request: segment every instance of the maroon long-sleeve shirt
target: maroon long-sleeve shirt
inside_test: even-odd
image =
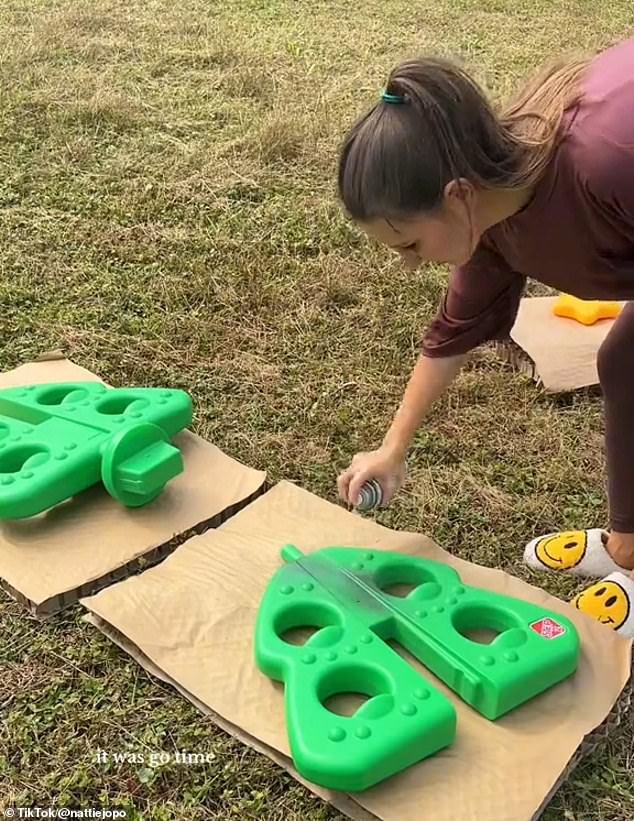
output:
[[[521,295],[528,277],[581,298],[634,300],[634,38],[602,53],[593,61],[583,81],[581,102],[565,114],[563,137],[531,200],[523,210],[487,231],[470,261],[452,273],[444,303],[423,341],[423,353],[434,358],[466,353],[483,342],[507,337],[515,321]],[[634,533],[634,304],[629,304],[616,322],[599,354],[599,372],[604,398],[611,528],[620,532]]]
[[[444,303],[423,340],[423,352],[431,358],[465,353],[486,341],[506,337],[512,329],[527,276],[580,298],[634,300],[634,37],[596,57],[584,79],[581,105],[566,113],[563,138],[544,176],[537,185],[532,199],[523,210],[487,231],[470,261],[452,273]]]

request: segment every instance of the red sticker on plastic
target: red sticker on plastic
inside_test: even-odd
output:
[[[544,638],[549,640],[554,639],[562,635],[566,632],[566,628],[562,625],[550,618],[546,617],[530,624],[531,629]]]

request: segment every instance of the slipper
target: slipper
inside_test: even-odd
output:
[[[524,561],[535,570],[549,570],[566,573],[583,577],[600,578],[614,572],[623,572],[623,568],[614,561],[606,549],[608,533],[600,529],[590,529],[579,531],[569,531],[549,534],[532,540],[525,548]]]
[[[571,603],[575,608],[614,630],[620,635],[630,639],[634,638],[634,579],[622,572],[614,572],[587,588],[575,597]]]

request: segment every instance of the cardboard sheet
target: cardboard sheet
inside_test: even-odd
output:
[[[522,362],[521,358],[514,358],[514,364],[530,372],[531,376],[548,392],[555,393],[572,391],[599,384],[596,361],[598,350],[613,325],[615,320],[602,320],[591,326],[585,326],[573,320],[555,316],[552,309],[558,297],[536,297],[522,299],[516,321],[511,333],[511,338],[528,359]],[[512,360],[513,351],[506,351]]]
[[[472,819],[479,821],[527,821],[535,816],[563,774],[585,737],[607,717],[629,678],[631,644],[544,592],[502,572],[477,566],[453,557],[420,534],[394,532],[318,498],[285,482],[265,494],[215,530],[187,541],[159,566],[83,600],[95,623],[150,670],[176,685],[180,692],[215,716],[222,726],[291,770],[285,726],[282,686],[265,678],[254,666],[252,640],[258,605],[270,578],[281,565],[280,546],[291,541],[306,552],[333,544],[396,550],[444,561],[456,568],[465,582],[542,604],[573,619],[581,634],[583,653],[576,676],[494,723],[487,721],[457,699],[427,671],[423,671],[455,703],[458,713],[458,735],[454,746],[367,792],[352,796],[337,795],[313,788],[353,818],[403,821]]]
[[[169,484],[157,500],[144,508],[134,510],[126,509],[110,497],[101,486],[89,490],[43,515],[25,520],[0,523],[0,582],[11,594],[25,602],[37,615],[47,615],[73,603],[81,595],[86,595],[163,557],[175,546],[174,538],[182,534],[191,535],[198,529],[216,524],[248,502],[261,490],[266,475],[241,465],[214,446],[187,431],[175,439],[184,456],[185,471]],[[0,375],[0,388],[51,382],[99,380],[97,376],[67,360],[53,358],[28,364]]]

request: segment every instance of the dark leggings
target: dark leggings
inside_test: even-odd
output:
[[[628,303],[600,348],[597,361],[599,376],[604,398],[605,416],[605,433],[608,473],[608,487],[610,514],[610,523],[612,530],[624,533],[634,533],[634,303]]]

